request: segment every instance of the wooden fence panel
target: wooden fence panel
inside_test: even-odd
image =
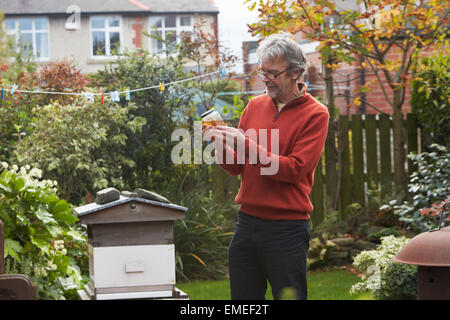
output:
[[[381,176],[380,180],[381,184],[381,195],[392,195],[392,187],[393,177],[391,159],[391,120],[389,115],[381,114],[383,115],[379,115],[379,135],[380,139],[379,143],[380,147],[380,160]]]
[[[352,131],[352,148],[353,170],[353,177],[352,186],[354,201],[364,206],[365,200],[364,175],[364,160],[363,137],[363,132],[362,119],[361,115],[352,115],[351,127]]]
[[[379,183],[378,168],[378,159],[377,154],[378,156],[377,145],[377,122],[375,114],[366,115],[365,123],[366,143],[365,145],[366,151],[367,181],[370,183],[374,182],[375,183]]]
[[[352,184],[350,168],[349,136],[349,121],[347,115],[341,115],[339,118],[339,147],[341,167],[339,194],[339,204],[340,218],[343,219],[345,218],[346,210],[347,206],[352,203]]]
[[[417,122],[417,118],[414,113],[410,113],[408,114],[407,115],[406,121],[407,135],[407,154],[411,152],[418,152],[418,143]],[[412,160],[408,159],[408,173],[410,174],[415,171],[417,170],[417,166],[413,164]]]

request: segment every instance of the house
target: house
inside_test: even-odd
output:
[[[176,0],[170,1],[156,0],[0,0],[0,10],[4,15],[4,28],[8,36],[12,38],[40,63],[69,59],[75,60],[83,73],[90,73],[102,69],[104,64],[117,58],[117,53],[123,52],[126,48],[130,50],[141,48],[152,53],[161,54],[164,50],[164,42],[145,36],[144,33],[155,34],[168,41],[179,41],[179,33],[193,31],[194,24],[202,24],[202,31],[218,36],[218,9],[212,0]]]

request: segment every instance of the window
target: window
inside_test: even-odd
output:
[[[50,60],[49,37],[49,23],[48,18],[19,18],[17,19],[5,19],[4,24],[8,36],[15,43],[19,50],[22,49],[24,55],[34,57],[40,60]]]
[[[192,16],[184,16],[168,15],[166,16],[152,16],[149,18],[150,32],[151,35],[161,39],[150,38],[150,52],[160,54],[166,49],[165,44],[162,40],[168,41],[169,44],[179,42],[179,37],[182,32],[193,32]]]
[[[122,53],[122,35],[121,28],[122,24],[120,16],[93,16],[90,21],[91,35],[91,53],[93,57],[114,56],[118,53]]]

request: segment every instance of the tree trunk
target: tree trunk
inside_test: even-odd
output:
[[[325,145],[325,161],[327,180],[327,191],[328,199],[327,203],[335,210],[338,209],[338,200],[337,193],[338,189],[337,172],[336,165],[338,161],[336,145],[335,141],[336,133],[335,108],[334,98],[333,77],[331,68],[327,67],[327,61],[324,61],[325,99],[325,101],[330,115],[329,122],[328,132]]]
[[[393,141],[394,147],[394,168],[395,188],[395,192],[397,195],[406,194],[407,186],[407,180],[405,166],[406,161],[405,142],[405,135],[403,121],[403,114],[401,110],[402,106],[401,101],[401,97],[402,95],[401,90],[394,90],[393,120],[393,131],[394,137]]]

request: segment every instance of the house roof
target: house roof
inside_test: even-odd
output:
[[[80,6],[81,14],[104,13],[176,13],[218,13],[218,9],[213,0],[173,0],[169,1],[165,0],[12,0],[0,0],[0,10],[6,15],[67,15],[67,9],[72,5]]]

